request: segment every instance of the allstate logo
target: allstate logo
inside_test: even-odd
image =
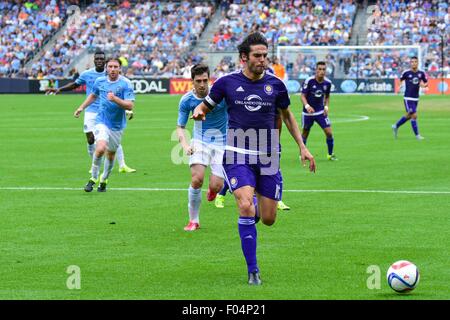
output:
[[[288,80],[287,83],[287,87],[289,92],[291,93],[295,93],[300,91],[300,88],[301,86],[299,82],[295,80]]]
[[[357,87],[357,85],[355,81],[351,80],[346,80],[341,83],[341,88],[343,92],[348,93],[352,93],[356,91]]]
[[[412,79],[413,84],[417,85],[419,82],[419,78],[415,77]]]
[[[257,95],[253,94],[254,95],[247,96],[244,100],[244,105],[247,110],[252,112],[257,111],[262,108],[262,98]]]

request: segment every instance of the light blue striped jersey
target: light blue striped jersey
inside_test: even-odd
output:
[[[96,124],[103,124],[112,130],[115,131],[123,130],[126,126],[126,117],[125,110],[117,105],[117,104],[107,99],[108,92],[113,92],[118,97],[124,100],[134,101],[135,97],[132,84],[129,79],[120,75],[118,79],[113,82],[109,80],[107,76],[99,77],[95,82],[92,91],[100,102],[96,119]]]
[[[193,132],[193,139],[201,141],[207,144],[212,143],[216,145],[224,146],[226,141],[226,135],[228,119],[227,106],[224,100],[215,107],[212,111],[206,114],[206,121],[195,121]],[[180,101],[179,106],[178,123],[177,121],[178,126],[185,126],[189,118],[189,116],[193,111],[203,100],[195,95],[194,91],[190,91],[183,96]]]
[[[86,86],[86,96],[88,96],[92,93],[92,89],[96,79],[103,76],[107,76],[105,71],[101,72],[97,72],[94,67],[90,69],[86,70],[83,72],[81,74],[75,81],[76,84],[81,85],[85,84]],[[100,104],[100,100],[98,99],[95,101],[90,105],[88,107],[85,111],[88,112],[98,113],[98,108]]]

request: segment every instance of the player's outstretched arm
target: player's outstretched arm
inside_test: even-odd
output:
[[[204,102],[201,102],[194,110],[191,117],[190,117],[191,119],[204,121],[206,118],[206,114],[211,111],[206,105]]]
[[[282,118],[287,128],[291,135],[294,139],[299,147],[301,159],[304,166],[306,165],[306,160],[310,161],[309,162],[309,168],[311,172],[315,172],[316,168],[316,164],[314,158],[307,148],[303,142],[299,128],[296,120],[293,114],[288,107],[285,109],[280,109]]]
[[[80,106],[79,109],[78,107],[74,113],[74,117],[78,118],[79,116],[83,111],[85,109],[92,103],[96,100],[97,96],[91,93]]]
[[[52,94],[52,93],[56,95],[57,94],[61,92],[68,91],[70,91],[79,87],[80,85],[74,82],[72,82],[60,88],[49,88],[46,90],[46,94]]]

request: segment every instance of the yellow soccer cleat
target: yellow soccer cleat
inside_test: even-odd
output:
[[[215,201],[215,206],[218,208],[224,208],[224,202],[225,196],[221,195],[217,195]]]
[[[127,166],[128,165],[123,165],[125,166],[119,168],[119,173],[132,173],[136,172],[136,169],[133,169]]]
[[[281,201],[279,201],[277,207],[278,210],[290,210],[290,207],[286,205]]]

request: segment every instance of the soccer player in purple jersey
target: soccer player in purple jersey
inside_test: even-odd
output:
[[[411,121],[412,128],[417,140],[423,140],[424,138],[419,133],[417,122],[417,110],[419,98],[419,93],[420,87],[424,88],[428,88],[428,81],[426,76],[424,72],[418,69],[418,61],[417,57],[412,57],[410,61],[411,69],[404,72],[401,77],[401,85],[405,84],[404,102],[406,113],[396,124],[392,125],[393,132],[396,139],[398,135],[398,131],[399,127],[409,120]]]
[[[326,69],[326,63],[320,60],[316,65],[316,70],[315,75],[306,79],[303,84],[301,98],[303,104],[302,121],[302,135],[303,141],[306,145],[310,130],[314,123],[317,122],[324,132],[326,136],[326,141],[328,149],[327,159],[333,161],[338,160],[333,152],[334,144],[334,140],[331,127],[331,123],[328,117],[329,109],[329,100],[332,82],[329,79],[325,77]]]
[[[214,83],[204,101],[197,106],[193,113],[192,118],[196,120],[205,120],[206,114],[225,98],[227,104],[229,117],[226,149],[223,161],[225,176],[229,186],[235,197],[239,212],[238,228],[241,241],[242,250],[246,261],[248,274],[248,285],[261,285],[260,274],[256,256],[257,240],[257,232],[255,224],[255,216],[261,217],[263,223],[269,226],[276,222],[277,202],[281,199],[282,189],[282,178],[279,168],[279,135],[276,125],[276,110],[279,109],[282,118],[286,126],[298,145],[304,167],[308,159],[310,172],[315,172],[316,165],[314,158],[304,144],[294,116],[289,108],[290,100],[286,86],[282,81],[266,71],[266,59],[268,52],[268,43],[264,36],[258,31],[247,36],[238,47],[240,59],[244,62],[244,69],[231,73],[220,78]],[[253,195],[256,191],[258,200],[256,208],[253,200]]]

